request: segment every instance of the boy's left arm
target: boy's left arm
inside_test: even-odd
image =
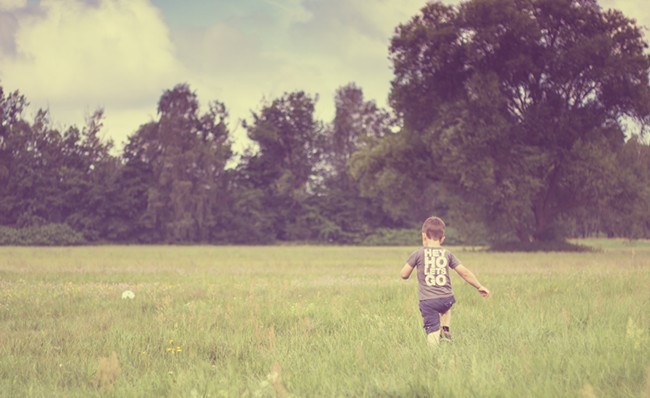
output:
[[[401,277],[404,279],[408,279],[410,276],[414,268],[415,267],[413,267],[407,263],[406,263],[400,272]]]
[[[488,297],[490,294],[489,290],[480,283],[476,277],[470,270],[463,266],[464,265],[458,264],[454,269],[463,279],[478,290],[480,294],[484,297]]]

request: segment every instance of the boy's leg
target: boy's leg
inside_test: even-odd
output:
[[[450,327],[451,315],[451,309],[450,309],[446,311],[448,312],[442,313],[440,314],[441,324],[441,325],[444,329],[445,327],[448,328]]]
[[[441,324],[441,339],[452,340],[452,336],[450,330],[451,313],[451,309],[449,309],[445,312],[440,314]]]
[[[440,309],[437,305],[436,300],[423,300],[419,302],[419,306],[423,319],[423,324],[427,337],[427,344],[431,347],[435,347],[439,345],[440,337]]]
[[[440,330],[438,330],[438,331],[427,334],[427,342],[428,346],[433,348],[438,346],[440,342]]]
[[[424,328],[427,334],[427,344],[434,347],[439,345],[441,333],[441,321],[443,321],[443,326],[447,327],[447,334],[451,315],[450,310],[455,302],[453,296],[449,298],[422,300],[419,302],[419,306],[424,322]],[[447,337],[447,338],[451,338],[450,333]]]

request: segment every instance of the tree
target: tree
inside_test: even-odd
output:
[[[603,11],[594,0],[473,0],[453,7],[431,2],[407,23],[398,27],[390,48],[395,74],[390,98],[392,106],[404,121],[404,128],[391,143],[409,161],[415,159],[408,152],[419,153],[418,165],[399,168],[389,164],[373,171],[370,165],[382,162],[371,152],[396,154],[394,150],[373,148],[358,157],[357,168],[365,172],[365,183],[386,191],[383,175],[406,173],[410,181],[441,186],[454,199],[449,201],[453,211],[481,221],[490,228],[493,239],[515,236],[521,241],[557,239],[557,221],[579,208],[608,201],[613,193],[606,188],[626,174],[616,166],[625,141],[620,117],[626,116],[639,120],[649,117],[650,101],[648,78],[650,59],[644,52],[647,47],[640,30],[633,21],[615,10]]]
[[[232,154],[227,125],[227,113],[224,105],[216,101],[211,103],[207,112],[200,115],[197,95],[185,84],[180,84],[164,92],[159,101],[158,108],[159,120],[141,126],[135,134],[130,137],[124,153],[125,167],[121,185],[132,206],[126,213],[139,214],[137,227],[123,233],[137,233],[139,240],[146,242],[208,242],[218,240],[224,226],[227,181],[225,167]],[[141,187],[143,183],[147,184],[146,190]]]
[[[619,178],[613,178],[607,188],[610,193],[607,197],[607,201],[598,203],[598,207],[590,208],[586,217],[578,218],[581,223],[596,221],[594,232],[603,232],[612,237],[622,237],[633,239],[646,238],[650,236],[650,146],[641,142],[640,138],[635,136],[626,142],[619,156],[612,160],[616,162],[615,169],[621,169],[625,171]]]
[[[63,188],[60,179],[60,173],[65,160],[62,149],[63,143],[61,134],[49,127],[48,112],[39,109],[32,124],[21,118],[10,125],[6,132],[4,143],[6,156],[3,162],[7,170],[0,202],[2,210],[2,224],[19,228],[28,227],[39,227],[49,223],[63,223],[65,219],[65,212],[66,204],[62,195]]]
[[[16,91],[5,96],[3,88],[0,85],[0,225],[11,225],[15,223],[14,210],[17,204],[11,189],[11,185],[15,183],[13,177],[14,158],[18,153],[17,147],[21,147],[20,142],[22,137],[18,138],[19,133],[25,129],[26,124],[22,119],[22,113],[24,108],[27,104],[25,97]]]
[[[114,143],[110,140],[104,141],[100,136],[104,114],[103,109],[98,109],[87,119],[86,124],[81,131],[75,126],[71,127],[63,134],[61,152],[63,161],[59,171],[58,181],[61,185],[61,193],[63,218],[66,223],[76,230],[82,232],[87,240],[93,241],[108,237],[114,218],[118,212],[119,198],[115,197],[115,181],[121,165],[118,158],[110,154]]]
[[[338,88],[334,99],[336,112],[333,121],[324,128],[321,151],[323,155],[317,172],[321,180],[319,186],[311,200],[321,215],[330,223],[322,229],[320,238],[324,240],[348,243],[360,238],[377,228],[398,225],[381,209],[381,201],[376,197],[362,197],[358,182],[350,176],[349,163],[354,154],[370,145],[376,140],[391,134],[396,122],[388,111],[378,107],[374,101],[365,101],[362,89],[353,83]]]
[[[102,235],[108,215],[102,213],[110,204],[106,197],[106,189],[117,166],[117,160],[109,154],[113,142],[103,142],[98,135],[102,126],[103,111],[99,110],[89,118],[87,126],[80,130],[72,125],[63,135],[50,127],[48,111],[38,110],[32,124],[22,118],[21,113],[27,102],[17,91],[0,100],[1,125],[0,152],[0,224],[21,228],[65,223],[85,235],[86,239],[95,240]]]
[[[364,101],[363,89],[351,83],[338,89],[335,95],[335,117],[325,134],[323,157],[327,176],[346,177],[348,168],[348,163],[354,153],[367,146],[367,142],[375,138],[380,138],[390,133],[396,122],[387,111],[378,107],[374,101]]]
[[[321,155],[318,150],[321,137],[321,128],[314,118],[314,108],[316,100],[303,92],[292,92],[284,95],[263,106],[259,113],[253,113],[253,122],[245,125],[249,138],[255,142],[257,147],[256,152],[251,151],[244,155],[240,164],[237,190],[248,199],[258,198],[261,202],[252,208],[264,209],[256,215],[263,217],[255,221],[269,227],[264,232],[266,239],[275,239],[288,240],[312,238],[314,222],[309,221],[309,217],[319,217],[304,206],[310,193],[310,184],[314,175],[314,169]]]

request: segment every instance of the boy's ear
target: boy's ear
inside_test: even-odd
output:
[[[440,240],[440,244],[442,244],[444,242],[445,238],[445,236],[442,236]]]

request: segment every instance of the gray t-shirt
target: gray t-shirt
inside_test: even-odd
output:
[[[411,254],[406,263],[417,269],[417,274],[419,285],[419,290],[418,295],[420,300],[449,297],[453,295],[449,273],[449,269],[453,269],[460,265],[460,261],[449,251],[442,247],[422,247]]]

